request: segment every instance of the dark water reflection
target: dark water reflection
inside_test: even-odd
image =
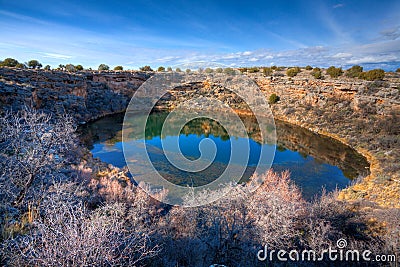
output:
[[[302,189],[304,197],[308,199],[319,194],[323,187],[328,191],[347,186],[351,180],[359,176],[364,176],[368,174],[368,162],[351,148],[339,142],[328,137],[322,136],[302,128],[279,121],[275,121],[277,137],[276,152],[272,167],[276,171],[289,170],[293,181]],[[146,145],[149,152],[149,156],[157,170],[169,181],[181,185],[189,184],[197,186],[206,184],[216,179],[224,170],[229,159],[231,142],[250,141],[250,158],[242,182],[247,179],[253,174],[262,145],[272,149],[274,145],[261,142],[260,131],[254,117],[241,117],[247,131],[248,136],[229,136],[224,128],[215,121],[202,118],[191,121],[184,126],[179,136],[166,135],[163,141],[168,143],[168,139],[179,138],[179,144],[183,154],[190,159],[197,159],[200,155],[197,144],[206,137],[212,139],[217,147],[217,154],[214,162],[206,169],[197,173],[193,173],[182,171],[169,164],[162,150],[161,141],[161,130],[162,124],[168,114],[161,112],[151,114],[147,121],[146,132]],[[124,167],[126,164],[122,150],[122,133],[123,113],[103,118],[80,128],[81,139],[93,153],[94,157],[98,157],[102,160],[118,167]],[[138,114],[133,116],[129,134],[131,138],[135,139],[135,120],[145,120],[145,115]],[[135,163],[139,167],[141,163],[138,159]]]

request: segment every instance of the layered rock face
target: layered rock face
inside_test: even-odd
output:
[[[79,123],[83,123],[105,115],[124,111],[136,89],[146,80],[151,76],[143,72],[120,72],[106,73],[92,72],[70,73],[55,71],[25,70],[6,68],[0,68],[0,108],[3,110],[17,110],[25,105],[57,114],[70,113]]]

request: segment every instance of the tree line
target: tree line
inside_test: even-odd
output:
[[[337,78],[345,74],[346,77],[363,79],[368,81],[381,80],[385,77],[385,71],[382,69],[375,69],[367,71],[363,71],[363,66],[355,65],[345,71],[340,67],[331,66],[324,71],[332,78]],[[237,69],[240,73],[253,73],[262,72],[266,76],[271,76],[274,72],[286,69],[286,75],[290,77],[294,77],[303,70],[310,71],[312,76],[317,79],[323,79],[324,77],[321,68],[309,66],[308,64],[305,68],[297,67],[286,67],[282,66],[260,67],[241,67]],[[0,67],[11,67],[25,69],[38,69],[51,70],[51,66],[47,65],[43,66],[38,60],[34,59],[24,63],[22,63],[15,59],[11,58],[7,58],[0,62]],[[196,72],[203,73],[215,73],[236,74],[236,69],[230,67],[213,69],[208,67],[209,68],[198,68]],[[56,70],[72,72],[87,70],[92,70],[92,68],[85,69],[81,64],[73,65],[75,64],[59,64]],[[156,72],[169,72],[173,71],[172,67],[167,67],[159,66]],[[110,70],[109,65],[102,63],[97,68],[98,71],[106,71]],[[155,71],[148,65],[139,68],[140,71]],[[113,68],[114,71],[123,71],[124,69],[122,65],[118,65]],[[174,70],[177,72],[184,72],[178,67]],[[192,72],[191,68],[184,71],[188,73]],[[400,68],[396,68],[396,72],[400,72]]]

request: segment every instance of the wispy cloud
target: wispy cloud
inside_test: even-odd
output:
[[[73,58],[73,56],[66,55],[54,53],[39,53],[43,55],[43,57],[47,58],[60,59],[65,60]]]
[[[345,5],[341,3],[337,4],[332,7],[335,9],[344,7]]]
[[[391,40],[395,40],[399,38],[400,36],[400,26],[398,26],[393,28],[382,30],[380,33],[381,36],[386,39]]]

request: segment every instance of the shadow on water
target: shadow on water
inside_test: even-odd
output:
[[[218,122],[204,118],[199,118],[191,121],[184,125],[179,136],[174,136],[168,132],[161,138],[162,124],[169,113],[163,112],[151,113],[147,120],[145,136],[149,157],[157,170],[166,179],[178,185],[187,185],[200,186],[208,183],[219,177],[225,169],[230,157],[230,149],[231,141],[244,139],[250,143],[250,157],[241,181],[246,181],[253,174],[259,159],[259,152],[262,146],[277,146],[272,167],[275,171],[289,170],[293,181],[302,189],[303,195],[306,199],[310,199],[315,195],[320,195],[322,187],[329,191],[346,187],[352,179],[367,175],[369,164],[364,157],[351,148],[331,138],[319,135],[306,129],[279,121],[275,121],[276,126],[277,140],[276,144],[263,143],[256,119],[250,116],[241,116],[244,125],[248,136],[236,136],[234,131],[230,137],[225,129]],[[116,114],[98,120],[83,126],[79,130],[82,142],[90,149],[93,155],[108,163],[121,167],[127,166],[122,150],[122,127],[124,114]],[[205,138],[210,138],[216,144],[217,150],[216,158],[210,166],[204,170],[196,173],[186,172],[176,168],[168,162],[162,149],[161,142],[162,138],[164,143],[179,137],[179,147],[186,158],[193,160],[201,156],[197,145]],[[128,129],[128,134],[131,139],[141,138],[135,135],[135,122],[146,119],[145,115],[135,114],[129,122]],[[135,164],[140,168],[140,155],[135,160]]]

